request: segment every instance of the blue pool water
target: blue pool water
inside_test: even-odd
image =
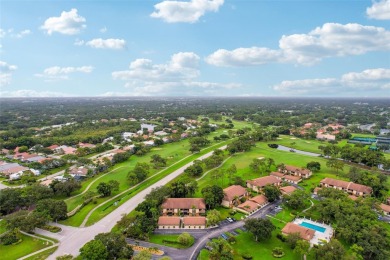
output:
[[[307,222],[303,222],[299,225],[310,229],[316,230],[314,231],[320,231],[318,232],[324,233],[326,229],[326,228],[321,227]]]

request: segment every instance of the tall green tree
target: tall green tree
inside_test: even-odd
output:
[[[81,259],[90,260],[98,260],[107,259],[108,255],[108,251],[104,244],[99,240],[92,240],[88,242],[80,249],[80,255]]]
[[[254,219],[247,219],[244,226],[247,230],[253,234],[257,243],[258,239],[263,240],[270,239],[272,234],[272,231],[275,230],[275,227],[269,219],[267,217],[266,219],[258,218],[257,219],[253,218]]]
[[[213,186],[207,186],[204,188],[203,188],[201,192],[205,201],[206,205],[208,208],[209,209],[213,209],[217,206],[221,204],[224,196],[223,189],[220,187],[216,185],[211,185]]]

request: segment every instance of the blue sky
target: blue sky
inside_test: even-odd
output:
[[[267,0],[202,0],[164,1],[160,0],[98,1],[38,1],[0,0],[0,97],[36,96],[41,97],[79,96],[254,96],[379,97],[390,96],[390,0],[367,1],[359,0],[327,0],[319,1]]]

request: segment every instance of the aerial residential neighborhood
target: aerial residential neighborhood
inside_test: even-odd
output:
[[[235,1],[228,0],[80,1],[18,1],[2,0],[0,8],[0,260],[276,260],[390,260],[390,0],[332,1]]]

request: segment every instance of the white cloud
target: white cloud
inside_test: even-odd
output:
[[[284,94],[298,95],[324,94],[340,94],[344,92],[353,92],[357,90],[363,90],[370,91],[381,90],[390,88],[390,69],[379,68],[375,69],[368,69],[361,72],[355,72],[347,73],[338,78],[309,79],[289,81],[283,81],[279,84],[273,86],[273,89]]]
[[[59,92],[44,91],[40,91],[25,89],[21,89],[23,90],[9,91],[0,91],[0,97],[10,98],[13,97],[66,97],[75,96],[73,95],[67,94]]]
[[[78,72],[81,73],[90,73],[95,69],[91,66],[71,67],[64,67],[54,66],[45,69],[42,74],[35,74],[36,77],[39,77],[44,78],[49,81],[60,80],[64,80],[69,79],[69,74]]]
[[[31,31],[27,29],[23,30],[18,33],[14,33],[12,28],[7,30],[1,29],[0,27],[0,38],[3,38],[7,36],[8,34],[10,37],[17,38],[22,38],[32,33]]]
[[[7,32],[1,28],[0,29],[0,38],[4,38],[5,37]]]
[[[121,96],[147,96],[156,95],[160,96],[175,95],[198,95],[207,93],[217,90],[221,93],[221,89],[231,89],[241,87],[241,84],[231,83],[220,83],[201,81],[197,78],[200,76],[199,65],[200,58],[197,54],[190,52],[181,52],[172,55],[170,60],[166,63],[162,64],[154,64],[152,60],[148,59],[137,59],[130,63],[128,70],[122,71],[114,71],[112,74],[113,79],[122,80],[126,81],[125,87],[132,90],[131,92],[108,92],[103,95],[110,96],[118,95]]]
[[[310,65],[320,61],[325,58],[352,55],[359,55],[373,51],[385,51],[390,50],[390,32],[381,27],[365,26],[358,24],[351,24],[326,23],[322,27],[318,27],[306,34],[283,35],[279,42],[279,49],[274,50],[266,48],[257,47],[245,48],[239,48],[231,51],[223,49],[218,50],[207,57],[206,61],[210,64],[218,66],[250,66],[273,62],[303,64]]]
[[[3,61],[0,61],[0,86],[3,87],[10,84],[12,79],[12,72],[16,70],[17,68],[17,66],[13,65],[11,65]]]
[[[16,34],[15,35],[16,38],[22,38],[32,33],[30,32],[32,31],[25,29],[27,30],[24,30]]]
[[[63,11],[59,17],[51,17],[47,19],[41,27],[41,29],[46,30],[50,36],[54,31],[59,33],[68,35],[72,35],[80,33],[82,29],[86,28],[85,21],[86,23],[86,19],[78,14],[78,10],[74,8],[69,11],[70,12]]]
[[[366,10],[366,14],[367,14],[369,18],[381,20],[390,20],[390,0],[384,0],[377,2],[373,2],[373,4],[372,6],[367,8]]]
[[[96,38],[98,39],[93,39],[90,41],[84,43],[84,41],[83,40],[81,44],[78,45],[82,45],[84,44],[93,48],[104,49],[112,49],[117,50],[124,49],[126,46],[126,41],[122,39],[111,39],[113,38],[108,39]]]
[[[154,5],[155,11],[150,16],[154,18],[160,18],[169,23],[183,22],[190,23],[194,23],[198,21],[206,12],[217,12],[220,6],[224,5],[224,0],[192,0],[188,2],[178,1],[164,1]]]
[[[157,81],[171,81],[195,78],[195,77],[199,76],[199,72],[198,65],[200,59],[199,56],[194,53],[190,52],[182,52],[172,55],[171,59],[168,63],[164,64],[153,64],[152,60],[146,59],[138,59],[132,62],[129,67],[129,70],[123,71],[116,71],[112,73],[113,79],[132,80]]]
[[[104,27],[99,30],[101,33],[106,33],[108,29],[106,28],[108,27]]]
[[[215,52],[207,57],[206,60],[208,63],[217,66],[249,66],[265,64],[265,63],[278,62],[283,58],[281,50],[273,50],[266,48],[254,47],[249,48],[240,48],[230,51],[224,49],[220,49]]]

